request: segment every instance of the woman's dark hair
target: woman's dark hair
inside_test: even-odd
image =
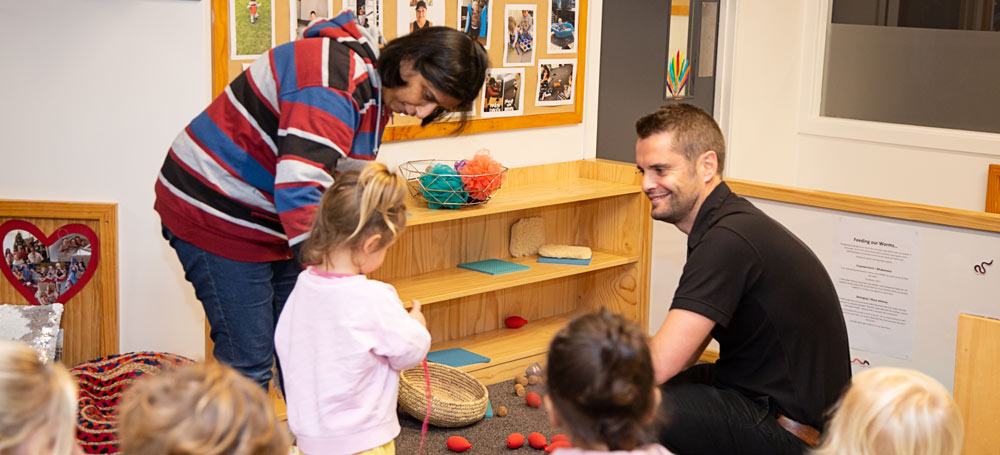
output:
[[[415,10],[421,8],[422,6],[425,10],[427,9],[426,4],[423,0],[418,0],[420,1],[417,1],[415,6]]]
[[[547,375],[548,394],[554,407],[575,439],[585,445],[605,444],[609,450],[632,450],[655,441],[648,424],[656,405],[655,380],[646,336],[639,327],[621,316],[603,309],[598,312],[578,317],[558,332],[551,342],[548,354]]]
[[[382,49],[377,65],[383,86],[389,88],[406,85],[400,74],[400,68],[404,61],[412,63],[414,69],[438,89],[444,93],[459,100],[457,109],[462,111],[460,131],[468,121],[468,114],[463,112],[470,110],[477,97],[484,82],[487,70],[490,65],[488,54],[480,43],[466,34],[453,28],[441,26],[432,26],[392,40]],[[426,126],[446,113],[446,109],[440,106],[422,120],[422,126]]]

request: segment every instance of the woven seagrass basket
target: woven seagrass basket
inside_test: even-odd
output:
[[[436,363],[428,363],[432,400],[432,409],[428,421],[431,425],[450,428],[469,425],[482,419],[486,412],[488,401],[488,391],[482,383],[470,375],[452,367]],[[400,375],[398,403],[403,410],[418,420],[423,420],[427,409],[426,384],[422,365],[402,371]]]

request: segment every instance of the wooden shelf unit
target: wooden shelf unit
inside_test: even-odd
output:
[[[466,366],[462,369],[488,384],[506,380],[532,362],[543,362],[550,338],[576,314],[606,308],[622,314],[646,328],[648,315],[651,222],[647,198],[640,189],[641,178],[633,165],[602,160],[585,160],[511,169],[502,189],[486,205],[458,210],[431,210],[418,200],[410,200],[406,231],[388,252],[383,266],[370,277],[393,284],[408,307],[413,299],[421,300],[434,344],[432,350],[460,347],[491,358],[490,363]],[[589,246],[596,253],[589,266],[539,264],[536,257],[511,258],[509,251],[510,226],[519,219],[538,215],[544,219],[547,243]],[[530,266],[530,270],[494,276],[458,268],[458,264],[486,259],[502,259]],[[514,330],[504,328],[503,320],[515,314],[529,320],[527,326]]]

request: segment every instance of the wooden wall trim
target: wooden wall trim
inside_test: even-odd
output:
[[[725,179],[727,183],[735,193],[743,196],[870,215],[993,232],[1000,232],[1000,214],[978,212],[851,195],[733,179]]]
[[[213,99],[225,89],[229,82],[228,73],[229,61],[228,37],[229,31],[228,5],[226,0],[212,0],[211,9],[212,32],[211,37],[211,65],[212,95]]]
[[[1000,214],[1000,165],[992,164],[989,167],[987,185],[985,211],[991,213],[996,213]]]

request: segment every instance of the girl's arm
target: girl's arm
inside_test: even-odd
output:
[[[426,355],[430,347],[431,339],[430,334],[420,321],[423,317],[419,310],[420,302],[414,302],[414,310],[419,317],[407,313],[395,292],[390,288],[387,293],[394,302],[388,305],[384,304],[378,304],[381,323],[378,345],[373,349],[374,353],[388,359],[391,367],[395,370],[402,370],[417,365]]]

